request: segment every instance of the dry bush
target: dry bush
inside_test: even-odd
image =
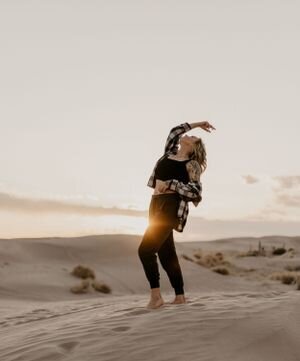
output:
[[[292,284],[296,283],[296,277],[293,275],[283,275],[282,279],[281,280],[282,283],[285,284]]]
[[[88,267],[82,266],[83,265],[79,265],[75,267],[74,268],[71,272],[71,274],[77,277],[84,279],[90,278],[95,279],[95,274],[93,270]]]
[[[194,259],[193,259],[189,256],[185,254],[182,254],[181,256],[182,258],[192,262],[194,262]]]
[[[219,252],[216,252],[215,256],[221,261],[224,259],[223,253]]]
[[[79,285],[74,286],[70,288],[70,290],[72,293],[79,294],[87,293],[89,288],[90,283],[89,280],[82,280],[81,284]]]
[[[198,250],[196,253],[195,252],[193,256],[197,259],[201,259],[203,255],[203,254],[202,250]]]
[[[282,247],[277,247],[279,248],[274,248],[272,254],[275,255],[281,255],[286,253],[287,252],[286,248]]]
[[[111,289],[107,284],[101,283],[97,281],[93,281],[92,284],[92,286],[96,291],[104,293],[111,293]]]
[[[286,271],[287,272],[276,272],[272,274],[271,274],[270,278],[273,280],[277,280],[282,282],[284,284],[293,284],[297,282],[297,277],[299,277],[299,275],[298,274],[294,272],[290,272]]]
[[[222,275],[229,275],[230,273],[228,269],[229,268],[223,267],[218,266],[211,269],[213,270],[213,271]]]
[[[210,268],[221,265],[230,265],[230,263],[229,262],[224,260],[224,258],[223,253],[219,252],[212,252],[205,254],[201,254],[201,258],[198,257],[197,261],[196,259],[196,263],[200,265],[205,267]],[[198,254],[197,254],[198,256],[200,255]],[[195,253],[194,256],[195,258]]]

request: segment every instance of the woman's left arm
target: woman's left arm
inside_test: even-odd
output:
[[[192,130],[193,129],[197,127],[199,127],[208,132],[211,132],[211,128],[212,129],[216,130],[216,128],[207,121],[203,121],[199,122],[189,123],[189,124]]]

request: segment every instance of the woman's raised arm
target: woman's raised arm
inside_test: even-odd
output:
[[[211,132],[210,129],[212,129],[216,130],[217,129],[213,126],[207,121],[201,121],[203,122],[199,122],[189,123],[189,124],[191,128],[192,129],[198,127],[202,128],[202,129],[207,131],[210,132]]]

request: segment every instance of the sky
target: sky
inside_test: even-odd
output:
[[[148,207],[153,190],[146,185],[157,159],[162,155],[166,138],[171,128],[184,122],[208,121],[217,129],[209,133],[197,127],[187,133],[203,138],[207,153],[207,168],[202,177],[202,202],[195,208],[191,203],[188,222],[183,234],[176,233],[176,240],[206,240],[233,236],[300,235],[300,170],[298,157],[300,153],[299,132],[300,51],[298,45],[300,26],[298,19],[300,4],[293,0],[209,1],[174,0],[130,1],[54,0],[0,1],[0,77],[0,238],[64,236],[110,233],[143,234],[147,224]]]

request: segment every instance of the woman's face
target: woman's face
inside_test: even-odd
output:
[[[180,145],[184,145],[183,144],[187,146],[190,146],[191,148],[192,149],[196,141],[200,139],[199,138],[195,136],[191,136],[185,135],[180,138]]]

